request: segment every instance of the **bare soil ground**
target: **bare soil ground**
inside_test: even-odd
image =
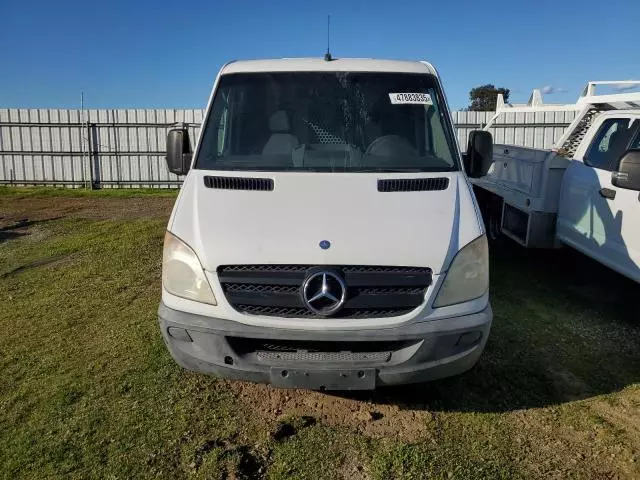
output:
[[[394,438],[404,441],[413,442],[430,435],[433,412],[411,408],[405,409],[400,404],[377,402],[377,397],[369,393],[344,395],[302,390],[281,390],[265,385],[240,382],[225,381],[225,385],[252,412],[267,425],[291,417],[311,416],[331,426],[345,427],[373,438]]]

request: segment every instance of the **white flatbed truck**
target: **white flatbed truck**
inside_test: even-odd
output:
[[[534,91],[528,105],[506,105],[500,96],[496,113],[483,129],[489,131],[500,123],[501,116],[510,112],[519,113],[571,110],[577,112],[575,117],[551,150],[496,144],[493,151],[493,162],[484,176],[470,179],[482,210],[490,240],[496,241],[503,235],[528,248],[557,248],[564,245],[572,247],[601,263],[640,283],[640,92],[597,94],[595,89],[603,87],[620,92],[640,84],[640,80],[616,82],[589,82],[576,103],[571,105],[544,105],[539,91]]]

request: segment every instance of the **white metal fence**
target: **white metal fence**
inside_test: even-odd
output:
[[[189,125],[191,142],[196,140],[203,117],[204,110],[143,109],[69,110],[45,109],[0,109],[0,184],[19,185],[55,185],[105,187],[177,187],[182,179],[168,171],[164,159],[166,134],[169,127],[179,121]],[[533,113],[507,113],[492,130],[495,142],[542,148],[550,148],[573,118],[576,112],[549,111]],[[480,127],[488,122],[493,112],[463,112],[452,113],[461,147],[465,148],[469,131]]]
[[[493,135],[494,143],[499,144],[505,144],[544,149],[550,149],[560,138],[565,130],[574,119],[578,112],[574,110],[547,110],[535,112],[504,112],[499,116],[490,131]],[[468,135],[470,131],[488,123],[495,112],[479,112],[459,111],[453,113],[453,117],[461,149],[466,149]]]

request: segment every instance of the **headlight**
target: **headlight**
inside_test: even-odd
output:
[[[162,282],[165,289],[172,294],[184,298],[213,305],[216,305],[216,301],[202,267],[194,251],[186,244],[171,233],[166,232],[164,242],[162,273]]]
[[[489,282],[488,246],[485,234],[465,246],[457,253],[452,262],[434,303],[434,308],[446,306],[464,302],[480,297],[488,290]]]

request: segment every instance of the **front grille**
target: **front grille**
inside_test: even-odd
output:
[[[299,291],[299,287],[291,285],[262,285],[239,283],[231,283],[227,285],[226,291],[233,293],[291,293],[296,293]]]
[[[375,318],[399,316],[410,312],[423,303],[425,291],[431,283],[431,269],[421,267],[381,266],[328,266],[316,267],[308,265],[230,265],[219,267],[218,274],[225,296],[234,309],[240,312],[253,315],[298,318],[323,318],[305,307],[301,293],[302,285],[309,272],[317,269],[334,271],[344,278],[347,288],[347,297],[343,308],[333,316],[341,318]]]
[[[296,308],[294,307],[282,307],[251,305],[233,305],[235,309],[247,314],[267,316],[295,318],[325,318],[317,315],[313,312],[303,307]],[[387,308],[371,309],[356,308],[345,310],[333,316],[340,318],[381,318],[399,316],[411,312],[414,308]]]
[[[311,352],[348,352],[355,353],[389,351],[393,351],[398,350],[416,342],[414,341],[317,341],[262,339],[239,337],[227,337],[227,339],[234,350],[238,353],[245,353],[249,351],[282,352],[298,352],[302,351]]]
[[[298,352],[270,352],[260,351],[256,353],[259,360],[270,362],[276,361],[289,362],[387,362],[391,356],[391,352],[306,352],[302,351]]]
[[[304,274],[314,266],[297,264],[267,264],[261,265],[247,264],[241,265],[231,265],[223,266],[218,269],[219,273],[240,273],[244,272],[253,273],[302,273]],[[351,265],[339,266],[341,267],[323,266],[319,266],[322,268],[338,268],[346,274],[355,273],[392,273],[415,274],[431,274],[431,269],[422,267],[385,266]]]
[[[236,355],[243,357],[254,355],[258,360],[271,363],[278,362],[362,362],[384,363],[389,361],[393,353],[408,346],[415,344],[416,341],[305,341],[246,338],[242,337],[227,337],[230,346]]]
[[[368,288],[364,287],[359,289],[359,293],[363,294],[372,295],[400,294],[421,294],[424,292],[424,288],[418,287],[410,287],[388,288]]]

